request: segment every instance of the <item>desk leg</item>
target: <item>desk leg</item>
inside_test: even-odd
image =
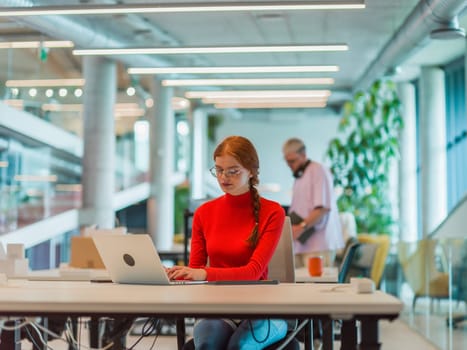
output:
[[[177,318],[176,321],[176,328],[177,342],[177,346],[178,350],[182,350],[185,343],[186,337],[186,327],[184,318]]]
[[[21,350],[21,334],[20,336],[21,330],[17,329],[13,331],[2,331],[0,337],[0,348],[8,350]],[[4,322],[5,327],[6,326],[12,327],[17,325],[22,321],[18,320],[8,320]]]
[[[322,342],[323,340],[322,349],[325,350],[331,350],[333,349],[334,337],[334,329],[333,325],[334,321],[333,320],[329,318],[324,318],[326,319],[321,319],[322,327]]]
[[[113,342],[113,345],[108,349],[115,350],[122,350],[126,349],[126,335],[134,321],[134,318],[126,317],[116,318],[109,320],[105,321],[104,333],[101,338],[102,346],[105,346]]]
[[[343,320],[342,322],[341,335],[341,350],[353,350],[357,348],[357,331],[356,320]]]
[[[307,350],[313,350],[313,324],[314,320],[313,319],[309,319],[307,323],[305,325],[303,330],[304,332],[304,337],[303,341],[304,343],[304,349]]]
[[[98,317],[91,317],[89,321],[89,335],[90,339],[89,340],[91,349],[92,348],[99,348],[99,329],[100,321]]]
[[[379,350],[381,345],[378,340],[379,338],[378,318],[365,318],[360,321],[361,325],[361,342],[358,348],[360,350]]]
[[[45,342],[43,349],[46,350],[47,350],[48,346],[47,343],[49,339],[49,335],[47,332],[43,331],[42,334],[42,336]],[[45,329],[49,329],[49,321],[47,317],[43,317],[45,318],[42,318],[42,325]]]

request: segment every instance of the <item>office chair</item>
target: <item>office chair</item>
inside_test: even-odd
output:
[[[335,321],[340,324],[341,332],[335,334],[333,327],[333,320],[326,320],[323,325],[323,339],[330,341],[339,340],[344,335],[347,340],[348,338],[348,343],[344,345],[346,349],[356,348],[357,340],[357,333],[356,322],[353,320],[341,320]],[[338,283],[348,283],[350,269],[354,261],[358,256],[358,249],[361,244],[357,241],[350,240],[345,247],[342,256],[342,260],[339,266]]]
[[[192,200],[191,199],[189,207],[184,210],[184,231],[183,229],[184,238],[183,245],[184,243],[183,258],[184,264],[188,266],[189,258],[189,242],[191,238],[192,230],[192,222],[195,210],[201,205],[209,200],[209,198],[200,198],[202,199]]]
[[[438,248],[438,241],[433,239],[423,239],[416,242],[399,242],[398,247],[398,255],[402,268],[405,279],[410,287],[413,291],[414,295],[412,303],[412,310],[415,311],[416,301],[421,297],[427,297],[431,300],[449,299],[449,274],[445,271],[445,267],[440,270],[437,261],[437,257],[442,253]]]
[[[183,256],[183,260],[185,265],[188,265],[189,259],[189,254],[188,247],[189,241],[191,237],[192,225],[192,221],[194,213],[194,212],[187,208],[184,212],[184,239],[183,243],[184,245]]]
[[[366,234],[362,233],[357,235],[357,237],[362,246],[367,244],[372,245],[376,245],[376,250],[374,253],[372,261],[369,272],[369,276],[373,281],[377,289],[381,288],[380,287],[386,264],[387,256],[388,256],[391,244],[390,236],[385,234],[381,234],[377,235],[373,234]]]
[[[283,283],[295,283],[295,261],[293,251],[292,229],[291,225],[290,218],[286,216],[284,223],[280,239],[268,266],[268,277],[271,279],[276,279]],[[300,329],[306,325],[306,322],[302,322],[300,325],[296,326],[296,320],[290,320],[289,324],[292,325],[291,329],[285,338],[265,348],[265,350],[271,350],[279,348],[286,350],[300,350],[300,345],[295,336]],[[184,344],[185,332],[185,327],[183,318],[182,319],[177,320],[177,342],[179,350],[194,350],[194,344],[193,339],[190,339]]]
[[[343,257],[339,267],[338,279],[338,283],[344,283],[348,282],[348,275],[353,262],[356,256],[358,249],[361,244],[357,242],[351,242],[350,244],[346,245],[343,255]]]

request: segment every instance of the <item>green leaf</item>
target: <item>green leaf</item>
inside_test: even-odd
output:
[[[396,227],[394,218],[391,217],[392,213],[388,192],[389,184],[388,174],[391,161],[399,156],[399,133],[403,126],[403,119],[400,109],[401,102],[398,97],[395,83],[389,80],[376,80],[367,91],[358,91],[351,100],[344,104],[343,115],[339,125],[339,137],[330,142],[327,154],[332,164],[331,169],[334,176],[334,183],[344,188],[343,193],[338,199],[339,210],[345,210],[353,212],[356,218],[358,232],[393,233]]]

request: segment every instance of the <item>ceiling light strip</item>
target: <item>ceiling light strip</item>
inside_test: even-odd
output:
[[[14,175],[14,180],[20,182],[56,182],[57,180],[57,175],[34,175],[24,174]]]
[[[334,78],[272,78],[244,79],[238,78],[236,79],[191,79],[169,80],[162,80],[162,86],[172,87],[195,86],[251,86],[260,86],[293,85],[330,85],[334,84]]]
[[[190,98],[242,98],[255,96],[256,97],[280,98],[291,97],[297,98],[302,97],[304,98],[309,97],[329,97],[331,93],[330,90],[241,90],[235,91],[189,91],[185,93],[185,97]]]
[[[261,97],[257,98],[253,97],[246,97],[244,98],[203,98],[202,102],[206,104],[217,104],[222,103],[220,104],[235,103],[276,103],[280,102],[301,103],[327,103],[328,98],[324,97],[312,98],[305,98],[301,97],[295,98],[291,97],[281,98],[279,102],[277,98],[268,97],[270,98]]]
[[[249,66],[239,67],[241,66],[233,67],[170,67],[136,68],[128,68],[128,74],[138,74],[142,75],[151,74],[211,74],[222,73],[226,74],[231,73],[295,73],[324,72],[337,72],[340,68],[335,65],[318,65],[314,66]]]
[[[81,104],[68,104],[50,103],[45,103],[41,107],[43,111],[54,112],[81,112],[83,108]]]
[[[4,83],[6,87],[60,87],[69,86],[84,86],[85,82],[85,79],[79,78],[72,78],[68,79],[37,79],[15,80],[8,80]]]
[[[76,49],[72,51],[73,55],[81,56],[82,55],[143,55],[188,54],[216,54],[239,53],[273,53],[308,52],[339,51],[346,51],[350,48],[345,44],[320,44],[318,45],[285,45],[263,46],[240,46],[208,47],[178,47],[156,48],[114,48]]]
[[[0,49],[18,49],[25,48],[23,49],[32,48],[38,48],[42,47],[47,48],[69,48],[74,47],[74,43],[71,41],[10,41],[6,42],[0,42]],[[1,7],[0,10],[1,12]]]
[[[82,190],[82,185],[80,184],[57,184],[55,185],[55,189],[56,191],[73,192],[81,192]]]
[[[16,99],[6,99],[2,101],[2,102],[9,106],[14,108],[23,109],[24,105],[24,100]]]
[[[220,109],[262,109],[275,108],[273,109],[280,108],[326,108],[326,102],[320,103],[304,103],[282,102],[277,102],[275,103],[225,103],[214,104],[214,107]]]
[[[216,12],[260,11],[287,11],[310,10],[340,10],[344,9],[348,10],[365,8],[365,2],[361,0],[355,0],[353,1],[292,1],[288,2],[280,1],[258,2],[227,2],[215,3],[217,2],[189,3],[125,4],[114,4],[110,5],[94,4],[67,5],[59,6],[6,7],[1,7],[0,17],[55,15],[110,15],[121,14],[150,13]]]
[[[50,103],[46,103],[41,106],[44,111],[50,111],[57,112],[61,111],[72,112],[79,112],[83,110],[83,104],[68,104]],[[133,111],[137,110],[140,111],[141,109],[137,103],[133,103],[119,103],[115,104],[115,111],[122,112]]]

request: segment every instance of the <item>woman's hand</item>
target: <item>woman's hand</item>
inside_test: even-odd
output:
[[[206,280],[207,274],[205,270],[203,269],[199,269],[191,268],[184,266],[176,266],[169,268],[166,270],[168,276],[170,280]]]

